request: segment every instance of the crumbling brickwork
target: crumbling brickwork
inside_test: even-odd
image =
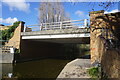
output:
[[[120,78],[120,12],[114,13],[104,14],[104,13],[103,9],[102,11],[98,11],[90,12],[90,20],[91,26],[90,24],[91,29],[90,33],[91,33],[90,41],[91,57],[91,61],[92,63],[99,62],[100,62],[103,69],[103,70],[109,78]]]

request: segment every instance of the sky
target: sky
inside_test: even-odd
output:
[[[39,11],[40,3],[39,1],[33,2],[28,2],[27,0],[27,2],[24,0],[18,0],[19,1],[21,2],[16,2],[17,0],[15,2],[15,0],[11,0],[14,2],[7,2],[7,0],[3,0],[3,1],[0,5],[0,9],[1,9],[0,11],[2,14],[0,18],[0,23],[6,25],[11,25],[16,21],[24,21],[25,23],[25,25],[30,25],[39,24]],[[73,2],[75,3],[69,2],[63,2],[63,5],[66,13],[69,14],[70,19],[73,20],[89,19],[89,12],[92,11],[93,3],[93,2],[89,3],[91,2]],[[119,6],[118,1],[116,4],[109,8],[109,10],[106,10],[105,13],[107,13],[120,12],[120,8],[119,10],[120,4]],[[94,5],[94,9],[95,11],[102,10],[103,10],[103,8],[99,6],[98,7],[99,2],[94,2],[95,6]]]

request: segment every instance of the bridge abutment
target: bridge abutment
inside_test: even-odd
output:
[[[119,32],[120,28],[120,12],[114,13],[104,14],[104,11],[93,11],[95,12],[90,12],[90,18],[91,28],[90,35],[91,33],[90,40],[91,57],[91,62],[94,63],[100,63],[104,73],[106,74],[108,78],[116,78],[116,79],[120,77],[120,67],[119,69],[120,63],[120,50],[119,52],[120,46],[120,30]]]

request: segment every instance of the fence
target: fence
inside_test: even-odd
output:
[[[89,20],[88,19],[85,19],[81,20],[73,20],[58,22],[44,23],[39,24],[41,25],[28,25],[24,27],[24,32],[38,31],[46,30],[50,30],[63,29],[76,28],[84,28],[89,27]]]

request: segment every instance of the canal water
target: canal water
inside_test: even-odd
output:
[[[57,78],[57,77],[66,64],[72,60],[60,59],[40,59],[42,60],[32,61],[19,63],[13,64],[1,64],[2,66],[2,77],[4,78],[8,78],[9,75],[12,74],[12,77],[17,78]]]

